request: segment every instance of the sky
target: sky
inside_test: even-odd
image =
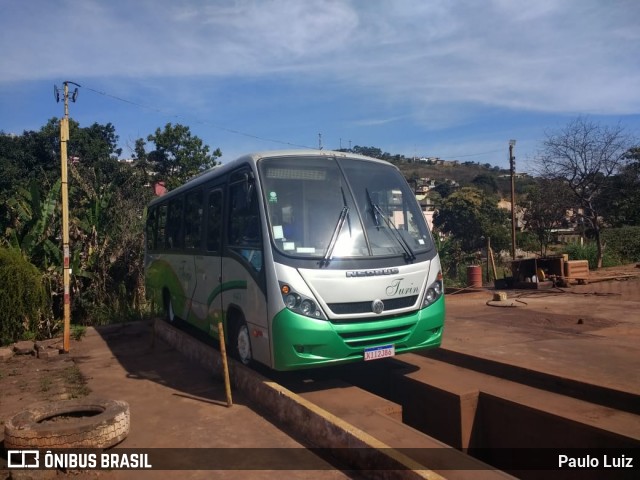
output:
[[[50,118],[64,116],[63,102],[56,103],[53,90],[67,81],[80,85],[76,102],[69,105],[70,117],[84,126],[113,123],[125,158],[131,156],[135,139],[145,138],[168,123],[186,125],[212,149],[221,148],[223,163],[248,152],[289,148],[334,149],[369,145],[393,154],[487,163],[507,169],[509,140],[515,139],[516,170],[531,171],[546,135],[558,131],[580,115],[603,125],[621,126],[632,136],[640,139],[640,0],[15,0],[0,0],[0,132],[17,134],[42,128]]]

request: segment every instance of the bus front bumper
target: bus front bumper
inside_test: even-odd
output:
[[[403,315],[383,319],[372,317],[371,321],[361,321],[350,323],[335,323],[325,320],[319,320],[303,316],[286,309],[282,310],[274,317],[272,331],[274,358],[273,368],[277,370],[291,370],[341,364],[363,360],[365,348],[387,345],[394,345],[395,354],[437,347],[441,344],[445,313],[444,295],[438,301],[428,307]]]

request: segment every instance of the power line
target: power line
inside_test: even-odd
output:
[[[294,147],[309,149],[314,149],[314,147],[294,143],[270,138],[244,132],[219,125],[203,120],[194,119],[190,121],[200,124],[205,125],[230,133],[262,141],[266,141]],[[83,88],[100,95],[114,99],[118,101],[149,110],[158,113],[172,117],[188,120],[184,115],[175,114],[157,107],[147,105],[129,100],[109,93],[84,86]]]
[[[191,121],[198,124],[206,125],[219,130],[257,140],[270,142],[293,147],[297,147],[307,149],[314,149],[318,148],[322,149],[321,134],[319,134],[319,147],[314,147],[276,139],[261,136],[222,126],[205,120],[191,119]],[[91,88],[83,85],[82,88],[102,96],[106,97],[160,114],[175,118],[189,120],[184,115],[176,114],[164,109],[149,105],[144,104],[114,95],[107,92]],[[450,158],[464,158],[502,152],[502,149],[462,155],[451,156]],[[349,150],[351,150],[351,140],[349,140]]]

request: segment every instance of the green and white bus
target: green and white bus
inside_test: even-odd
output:
[[[244,365],[256,361],[277,370],[291,370],[382,358],[440,345],[445,315],[444,295],[440,261],[423,214],[413,192],[398,169],[387,162],[350,153],[316,150],[288,150],[250,154],[212,169],[149,203],[146,230],[146,285],[148,297],[163,308],[169,321],[179,318],[218,339],[218,321],[223,323],[228,348]]]

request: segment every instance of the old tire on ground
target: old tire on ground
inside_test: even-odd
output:
[[[120,442],[128,435],[130,427],[130,413],[129,406],[125,401],[85,398],[81,399],[37,403],[13,416],[5,423],[4,434],[4,448],[108,448]],[[46,420],[65,416],[71,417],[57,421],[43,422]]]

